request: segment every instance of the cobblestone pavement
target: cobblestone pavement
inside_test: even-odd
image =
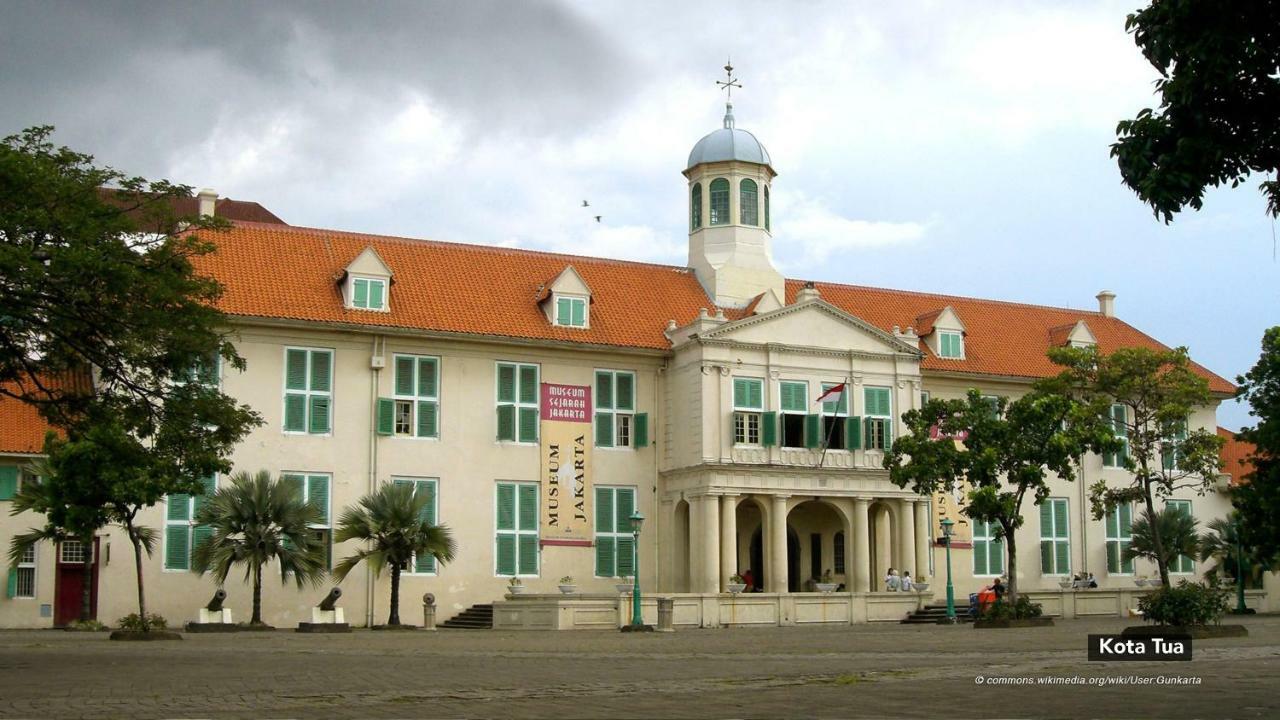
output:
[[[818,717],[1210,717],[1280,717],[1280,616],[1244,618],[1249,637],[1196,641],[1191,663],[1086,662],[1086,633],[1118,632],[1129,622],[1117,619],[1061,621],[1053,629],[977,630],[971,628],[891,625],[682,631],[671,634],[625,634],[609,632],[518,633],[483,631],[301,635],[292,632],[186,635],[183,642],[111,643],[104,634],[27,631],[0,631],[0,717],[243,717],[247,718],[408,717],[615,718]],[[1130,678],[1198,677],[1200,685],[1132,685]],[[1075,681],[1080,685],[1043,685],[1041,677]],[[1092,678],[1112,678],[1106,686],[1088,685]]]

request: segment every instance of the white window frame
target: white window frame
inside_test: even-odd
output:
[[[1169,574],[1174,575],[1191,576],[1196,573],[1196,565],[1195,558],[1183,555],[1180,555],[1173,558],[1168,569]],[[1164,500],[1166,508],[1175,507],[1185,507],[1185,511],[1189,517],[1194,517],[1193,513],[1192,501],[1188,499],[1177,499],[1172,498]],[[1189,560],[1190,570],[1182,570],[1183,565],[1182,559]]]
[[[403,353],[392,353],[392,392],[393,410],[392,437],[422,440],[439,440],[441,424],[440,388],[442,371],[441,366],[441,358],[437,356]],[[417,435],[419,413],[421,402],[433,403],[436,408],[436,435]],[[409,358],[413,360],[413,395],[400,395],[397,380],[399,369],[398,358]],[[432,360],[435,364],[435,395],[421,394],[419,369],[422,360]],[[402,434],[399,430],[400,403],[409,403],[408,423],[410,432]]]
[[[593,388],[596,392],[592,419],[593,443],[595,442],[596,423],[600,414],[611,414],[612,430],[612,445],[603,446],[595,443],[595,448],[606,450],[635,450],[634,434],[637,399],[637,375],[634,371],[597,368],[593,370]],[[618,376],[631,376],[631,389],[630,408],[618,408],[617,393],[617,380]],[[602,373],[610,376],[610,403],[607,408],[600,402],[599,385],[599,377]]]
[[[863,398],[863,406],[864,416],[869,420],[878,420],[882,423],[867,423],[863,439],[863,448],[867,450],[888,451],[893,432],[893,414],[894,396],[892,387],[886,386],[864,386]],[[871,413],[866,402],[868,394],[873,390],[878,391],[882,390],[886,392],[889,400],[889,411],[887,415]],[[880,433],[873,432],[876,425],[880,425]]]
[[[441,524],[439,513],[440,500],[439,491],[440,486],[439,478],[392,475],[391,480],[392,484],[401,483],[407,484],[412,483],[415,497],[420,488],[420,484],[426,484],[432,486],[432,513],[435,520],[434,527]],[[402,571],[402,575],[410,575],[420,577],[433,577],[439,575],[440,563],[436,561],[435,570],[428,572],[417,572],[417,557],[416,552],[408,567]]]
[[[282,470],[279,474],[280,479],[286,476],[296,476],[302,478],[302,499],[304,503],[310,503],[310,477],[326,477],[327,487],[326,507],[324,508],[326,523],[308,523],[308,529],[323,533],[322,537],[327,561],[326,570],[332,570],[333,560],[332,550],[333,546],[333,507],[334,477],[333,473],[325,472],[294,470]]]
[[[37,543],[31,545],[26,549],[16,565],[17,578],[15,582],[15,593],[11,599],[16,600],[22,600],[35,599],[38,591],[38,552]],[[22,594],[24,584],[23,579],[24,573],[29,578],[27,582],[30,588],[30,594]]]
[[[741,406],[737,404],[736,392],[731,384],[734,425],[734,445],[749,447],[760,447],[762,442],[762,426],[764,409],[765,385],[764,379],[751,377],[732,377],[734,385],[739,380],[758,383],[760,390],[759,394],[761,399],[759,406],[754,407],[746,405]],[[754,432],[754,441],[751,440],[752,432]]]
[[[496,361],[495,366],[495,410],[494,419],[497,424],[496,408],[506,405],[514,406],[514,440],[494,440],[500,444],[537,445],[540,440],[540,419],[541,377],[540,364],[508,361]],[[532,402],[522,402],[520,398],[520,370],[525,367],[533,367],[536,373],[534,398]],[[504,365],[514,368],[513,400],[509,402],[500,399],[500,385],[501,369]],[[530,441],[520,441],[521,409],[532,409],[534,413],[534,438]],[[497,437],[496,426],[493,437]]]
[[[1047,577],[1065,577],[1071,574],[1070,509],[1069,498],[1050,497],[1043,502],[1050,507],[1049,515],[1051,526],[1047,528],[1041,522],[1040,536],[1042,559],[1044,543],[1051,543],[1053,551],[1053,560],[1054,572],[1044,572],[1042,563],[1041,568],[1041,575]],[[1066,519],[1066,536],[1057,536],[1057,514],[1053,508],[1058,502],[1067,507],[1063,514]],[[1064,569],[1057,567],[1057,548],[1058,544],[1065,544],[1067,549],[1066,555],[1068,568]]]
[[[1116,436],[1123,440],[1124,446],[1109,458],[1107,453],[1103,453],[1103,466],[1111,468],[1124,468],[1124,461],[1128,456],[1129,445],[1128,436],[1128,410],[1126,405],[1118,403],[1113,403],[1108,410],[1110,423]],[[1117,408],[1123,413],[1123,419],[1118,420],[1116,416]],[[1113,458],[1115,462],[1107,462]]]
[[[938,357],[945,359],[964,359],[965,353],[963,333],[959,331],[949,330],[938,330]],[[954,339],[956,354],[948,354],[947,349],[948,339]]]
[[[590,302],[586,296],[563,293],[553,293],[553,321],[556,326],[578,329],[588,329],[590,325],[589,313],[590,309]],[[573,323],[573,308],[580,304],[582,309],[582,323]],[[561,312],[562,301],[567,302],[569,311],[569,317],[565,322]]]
[[[850,448],[846,448],[847,427],[854,402],[852,387],[850,383],[845,383],[845,387],[840,397],[844,404],[844,411],[840,410],[839,401],[834,404],[834,409],[829,412],[827,408],[831,401],[824,401],[819,404],[817,413],[820,417],[818,430],[820,434],[819,439],[820,443],[826,443],[828,439],[839,442],[841,448],[828,448],[830,452],[848,452]],[[826,426],[827,417],[834,418],[844,418],[845,422],[839,432],[832,432],[829,436]],[[842,383],[832,382],[822,382],[819,384],[820,394],[825,392]]]
[[[803,419],[810,414],[808,395],[810,390],[808,381],[802,380],[780,380],[778,384],[778,400],[777,405],[779,418],[778,422],[777,445],[782,448],[795,449],[804,449],[804,423],[801,424],[801,441],[800,446],[786,445],[786,423],[783,416],[798,416]],[[782,386],[788,384],[804,386],[804,397],[803,402],[799,410],[785,408],[782,399]],[[736,436],[736,418],[735,420],[735,440]]]
[[[1117,505],[1103,516],[1105,544],[1109,556],[1109,548],[1112,543],[1117,543],[1117,572],[1111,572],[1109,565],[1107,567],[1108,576],[1133,576],[1136,572],[1136,558],[1127,561],[1123,559],[1123,553],[1126,544],[1131,544],[1132,538],[1133,504],[1128,503],[1131,529],[1127,535],[1122,534],[1119,514],[1121,505]],[[1115,533],[1113,533],[1110,518],[1114,515],[1116,519]],[[1130,564],[1132,569],[1128,572],[1124,571],[1126,561]]]
[[[352,275],[350,286],[350,295],[348,307],[352,309],[380,312],[389,312],[389,281],[385,278],[362,275]],[[381,285],[381,305],[374,307],[368,306],[369,290],[374,284]],[[358,283],[366,283],[366,306],[357,305],[356,294],[356,287]]]
[[[493,505],[493,569],[494,577],[505,578],[513,577],[524,578],[539,578],[542,567],[540,533],[541,519],[539,515],[532,530],[520,530],[520,487],[527,485],[538,487],[538,483],[518,481],[498,481],[495,485]],[[512,485],[514,494],[513,519],[514,528],[509,530],[497,528],[499,515],[497,486]],[[504,575],[499,573],[498,562],[498,537],[504,534],[509,534],[515,537],[514,575]],[[535,537],[535,558],[536,572],[529,574],[520,574],[520,539],[523,535]],[[535,492],[535,502],[541,511],[540,487],[539,492]]]
[[[187,493],[176,493],[184,496],[187,504],[187,518],[183,520],[171,520],[168,516],[168,511],[173,495],[166,495],[164,501],[164,527],[166,532],[162,533],[161,564],[163,572],[184,573],[193,572],[193,558],[195,547],[196,511],[196,500],[199,495]],[[187,530],[187,568],[171,568],[167,567],[168,534],[167,529],[172,526],[185,526]],[[212,488],[208,495],[216,493],[220,485],[221,473],[214,473]]]
[[[619,564],[618,539],[623,538],[630,542],[634,540],[634,535],[629,528],[621,531],[617,526],[617,501],[618,491],[630,491],[632,495],[632,504],[633,510],[638,507],[639,496],[638,487],[634,485],[624,486],[598,485],[594,490],[607,490],[613,493],[612,507],[613,511],[613,531],[599,531],[593,522],[593,539],[597,544],[601,538],[611,538],[614,543],[614,575],[597,575],[598,568],[594,554],[592,562],[593,567],[592,572],[595,578],[631,577],[631,574],[623,575],[617,573]],[[596,513],[595,517],[599,518],[599,507],[594,505],[597,499],[593,490],[593,512]]]
[[[282,373],[282,388],[281,423],[282,433],[287,435],[327,437],[332,436],[336,418],[334,398],[334,387],[336,379],[336,350],[332,348],[300,346],[285,346]],[[290,350],[306,352],[306,369],[305,373],[307,389],[302,390],[288,388],[288,354]],[[330,359],[329,376],[329,391],[311,390],[312,368],[314,353],[328,353]],[[329,397],[329,420],[327,432],[311,432],[311,397]],[[304,397],[304,417],[306,430],[287,430],[287,402],[290,394]]]
[[[93,562],[92,558],[94,551],[94,542],[86,544],[82,540],[73,538],[59,541],[58,550],[58,560],[60,564],[68,564],[81,565],[86,561],[82,554],[87,551],[91,557],[90,562]],[[68,547],[72,547],[81,548],[81,557],[70,560],[67,559],[67,551]]]
[[[973,552],[973,577],[999,577],[1004,575],[1004,567],[1005,557],[1003,539],[995,539],[996,524],[991,522],[973,519],[971,523]],[[979,542],[985,543],[988,573],[977,573],[976,563],[978,555]],[[994,555],[999,562],[1000,572],[990,573],[994,548]]]

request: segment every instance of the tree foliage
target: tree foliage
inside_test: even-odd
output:
[[[1102,451],[1114,446],[1115,440],[1100,419],[1067,395],[1038,389],[1012,401],[987,397],[972,389],[964,400],[931,399],[922,409],[909,411],[902,416],[910,432],[897,439],[883,461],[892,481],[901,488],[909,485],[921,495],[952,491],[965,480],[973,487],[965,512],[970,518],[993,523],[996,538],[1003,538],[1008,562],[1010,603],[1017,601],[1017,529],[1023,525],[1022,504],[1029,494],[1036,506],[1049,497],[1048,477],[1050,472],[1065,481],[1075,480],[1075,460],[1089,450]]]
[[[1131,525],[1131,543],[1122,554],[1122,559],[1142,558],[1168,567],[1180,556],[1195,558],[1200,555],[1200,539],[1198,531],[1198,521],[1188,513],[1174,507],[1167,506],[1153,516],[1144,511]],[[1160,543],[1155,542],[1158,533]]]
[[[1154,498],[1167,498],[1179,490],[1192,489],[1200,496],[1212,491],[1220,465],[1219,453],[1223,442],[1214,432],[1188,426],[1192,411],[1212,406],[1213,400],[1207,380],[1192,370],[1186,349],[1156,350],[1145,348],[1122,348],[1105,355],[1094,346],[1053,348],[1049,352],[1051,360],[1065,369],[1056,377],[1043,381],[1042,386],[1055,388],[1079,399],[1085,412],[1110,423],[1123,424],[1125,447],[1118,457],[1133,480],[1121,487],[1111,487],[1102,479],[1090,486],[1092,514],[1098,520],[1118,504],[1140,502],[1148,514],[1155,516]],[[1157,560],[1161,582],[1168,586],[1168,563]],[[1113,403],[1125,407],[1125,418],[1122,422],[1110,415]],[[1158,524],[1153,531],[1153,541],[1158,549],[1161,539]],[[1158,550],[1158,559],[1166,555]]]
[[[1262,350],[1258,361],[1250,371],[1236,380],[1240,386],[1240,397],[1250,403],[1250,415],[1258,420],[1254,426],[1243,428],[1237,437],[1255,446],[1251,461],[1255,469],[1232,490],[1232,500],[1241,517],[1241,540],[1261,559],[1268,560],[1268,566],[1280,557],[1280,326],[1267,329],[1262,340]]]
[[[385,566],[391,570],[391,603],[388,625],[399,625],[399,584],[401,572],[406,569],[416,556],[431,555],[440,563],[452,562],[456,551],[456,544],[449,529],[442,525],[433,525],[427,521],[427,503],[431,501],[427,494],[415,493],[413,485],[385,484],[375,491],[362,497],[357,506],[349,507],[341,514],[335,536],[335,543],[356,540],[366,543],[356,553],[343,559],[335,566],[334,575],[341,582],[360,562],[365,562],[377,576]]]
[[[261,624],[262,567],[272,561],[278,562],[282,585],[292,578],[299,590],[308,584],[318,585],[326,575],[324,547],[313,536],[308,526],[324,521],[324,513],[314,505],[304,502],[297,488],[274,478],[264,469],[251,477],[246,471],[231,476],[230,482],[204,501],[195,518],[197,525],[210,527],[212,533],[208,540],[197,545],[193,554],[193,569],[200,573],[210,573],[220,586],[224,584],[232,568],[239,564],[245,565],[245,579],[252,582],[253,594],[251,624]]]
[[[1143,109],[1132,119],[1120,121],[1111,153],[1117,160],[1123,181],[1166,222],[1184,207],[1201,208],[1205,188],[1229,184],[1234,188],[1253,174],[1273,173],[1272,179],[1260,184],[1272,216],[1280,215],[1280,185],[1274,174],[1280,167],[1280,30],[1280,3],[1272,0],[1223,4],[1190,0],[1153,0],[1150,6],[1127,16],[1126,26],[1149,63],[1161,74],[1155,85],[1160,97],[1159,110]]]

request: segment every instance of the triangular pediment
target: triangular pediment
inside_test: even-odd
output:
[[[392,274],[391,270],[372,246],[367,246],[345,269],[346,273],[350,275],[375,276],[390,278]]]
[[[774,344],[845,351],[852,350],[876,354],[893,353],[919,354],[918,350],[892,335],[824,301],[816,300],[778,309],[731,322],[699,335],[706,339],[716,339],[755,344]]]
[[[579,273],[572,265],[567,265],[557,277],[547,284],[548,290],[555,293],[590,296],[591,290]]]

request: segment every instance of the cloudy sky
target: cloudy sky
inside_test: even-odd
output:
[[[1256,362],[1262,330],[1280,322],[1280,268],[1274,256],[1274,228],[1255,185],[1210,193],[1203,210],[1162,225],[1122,184],[1107,151],[1117,121],[1151,104],[1154,74],[1123,29],[1124,16],[1140,2],[949,3],[605,2],[68,2],[0,2],[0,136],[37,124],[57,125],[57,140],[128,173],[214,188],[224,196],[258,201],[292,224],[685,264],[686,253],[684,162],[693,143],[721,123],[724,99],[714,84],[730,56],[744,87],[734,95],[736,121],[764,141],[780,174],[774,185],[774,254],[785,275],[1091,309],[1099,289],[1114,290],[1119,315],[1169,345],[1187,345],[1199,361],[1230,380]],[[1219,420],[1232,429],[1249,422],[1245,409],[1227,404]]]

